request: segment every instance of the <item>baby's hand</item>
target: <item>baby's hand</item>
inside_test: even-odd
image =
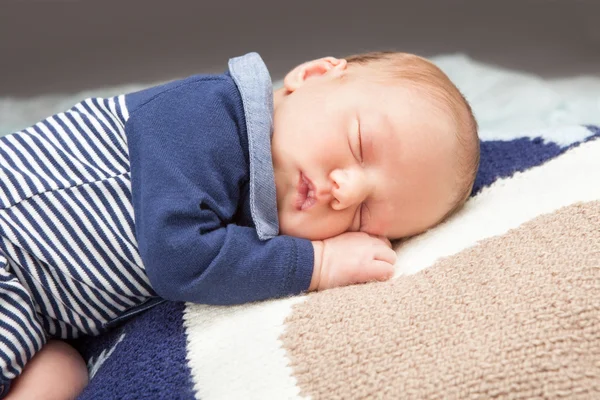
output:
[[[315,253],[315,265],[309,290],[322,290],[342,286],[373,281],[381,281],[389,279],[394,273],[394,264],[396,260],[396,253],[391,247],[389,240],[369,235],[362,232],[348,232],[323,241],[312,241]]]

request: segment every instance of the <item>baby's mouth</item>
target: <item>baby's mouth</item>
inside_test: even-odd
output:
[[[302,211],[307,209],[314,205],[317,199],[314,196],[314,187],[311,181],[300,171],[300,175],[298,185],[297,195],[295,204],[297,209]]]

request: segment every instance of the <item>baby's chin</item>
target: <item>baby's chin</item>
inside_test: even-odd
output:
[[[322,240],[326,238],[316,232],[312,231],[309,229],[298,227],[293,226],[289,227],[283,224],[280,224],[280,235],[284,235],[296,237],[311,240]]]
[[[317,226],[309,221],[298,222],[296,221],[292,221],[280,215],[279,218],[279,231],[280,235],[285,235],[312,240],[312,241],[323,240],[336,236],[345,232],[343,231],[335,231],[330,228],[328,229],[323,229]]]

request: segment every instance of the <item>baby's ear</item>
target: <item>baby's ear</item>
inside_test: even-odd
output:
[[[315,77],[322,76],[326,74],[335,74],[340,73],[346,69],[347,63],[345,59],[338,59],[334,57],[326,57],[306,62],[296,67],[286,75],[284,82],[284,86],[288,92],[293,92],[303,85],[308,79]]]

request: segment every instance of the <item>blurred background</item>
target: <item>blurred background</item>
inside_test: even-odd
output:
[[[388,49],[412,52],[434,59],[451,77],[472,102],[484,129],[498,127],[497,121],[509,118],[504,114],[491,116],[488,124],[488,109],[501,107],[526,111],[516,98],[523,98],[524,76],[530,82],[559,82],[562,86],[552,86],[550,91],[527,91],[544,104],[551,102],[553,109],[573,107],[572,102],[585,102],[586,118],[553,117],[553,123],[591,122],[589,115],[600,115],[600,19],[600,0],[398,0],[376,1],[352,0],[304,0],[300,1],[270,0],[148,0],[144,1],[54,0],[0,0],[0,129],[6,131],[41,117],[70,100],[58,95],[112,93],[198,73],[225,71],[228,58],[252,51],[259,52],[268,65],[274,81],[280,80],[289,69],[306,60],[327,55],[341,56],[371,50]],[[498,91],[508,86],[514,89],[510,93]],[[509,71],[514,78],[520,79],[505,80]],[[519,127],[534,127],[532,122]],[[577,79],[564,83],[564,78]]]
[[[2,0],[0,7],[0,95],[27,96],[44,93],[70,92],[102,86],[129,83],[148,83],[203,72],[219,72],[224,70],[228,58],[251,51],[258,51],[267,63],[275,81],[296,64],[308,59],[329,55],[340,56],[375,49],[396,49],[428,56],[461,52],[481,61],[551,77],[579,74],[600,74],[600,0],[400,0],[376,1],[354,0],[289,1],[281,0],[148,0],[144,1],[42,0]]]

